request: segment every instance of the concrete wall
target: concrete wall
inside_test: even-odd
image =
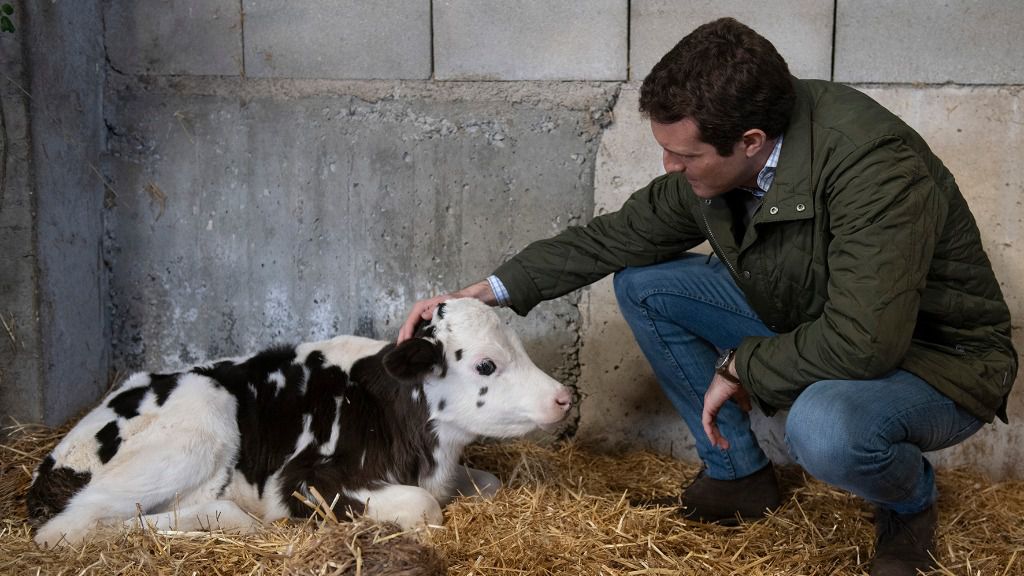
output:
[[[114,350],[117,367],[188,365],[212,356],[234,355],[272,343],[324,338],[343,332],[392,339],[414,300],[477,280],[528,242],[589,218],[592,212],[593,166],[601,124],[614,99],[615,86],[570,84],[522,85],[515,95],[498,86],[314,82],[283,85],[267,81],[175,80],[149,80],[142,87],[129,79],[114,87],[118,103],[108,109],[110,169],[119,198],[109,217]],[[572,381],[578,314],[570,299],[546,304],[525,328],[533,352],[546,367]]]
[[[42,389],[39,370],[40,353],[35,294],[37,286],[35,232],[35,202],[31,184],[31,142],[29,136],[28,100],[20,88],[27,85],[23,35],[0,33],[0,67],[8,77],[0,85],[0,216],[0,333],[0,405],[5,413],[22,420],[38,420],[42,418]],[[19,11],[14,18],[15,30],[22,30],[24,25]]]
[[[101,255],[104,185],[100,170],[104,141],[102,114],[103,79],[106,71],[103,49],[103,27],[98,2],[58,3],[15,3],[15,33],[3,33],[3,103],[4,176],[0,181],[0,313],[3,329],[0,350],[0,412],[17,418],[59,424],[91,404],[106,386],[109,358],[106,275]]]
[[[110,180],[101,271],[112,325],[112,365],[116,369],[171,368],[212,356],[242,352],[273,341],[324,337],[341,331],[391,338],[413,300],[477,280],[527,243],[619,206],[630,193],[661,171],[659,152],[636,108],[638,83],[662,54],[698,23],[732,14],[772,39],[797,75],[852,83],[890,107],[923,133],[954,171],[974,209],[1015,318],[1024,317],[1019,294],[1024,272],[1013,251],[1024,212],[1019,200],[1024,179],[1013,152],[1020,141],[1021,27],[1024,15],[1016,0],[967,1],[779,0],[775,2],[631,0],[425,0],[373,2],[309,0],[103,0],[106,77],[104,105],[105,141],[83,126],[88,153],[103,153],[102,173]],[[662,396],[620,316],[606,281],[541,307],[527,319],[512,319],[541,365],[579,389],[583,401],[572,430],[577,437],[612,448],[647,447],[693,458],[692,440]],[[976,464],[997,476],[1024,476],[1023,393],[1016,391],[1010,404],[1011,426],[993,425],[959,448],[936,455],[942,465]],[[783,460],[780,419],[758,419],[757,426],[774,457]],[[95,277],[80,269],[83,285],[95,284]],[[48,213],[31,220],[41,230]],[[52,273],[37,293],[52,289]]]

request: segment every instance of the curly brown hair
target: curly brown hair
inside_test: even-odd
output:
[[[781,135],[788,125],[795,98],[793,83],[787,64],[770,42],[750,28],[732,18],[721,18],[702,25],[686,36],[657,63],[643,81],[640,92],[640,113],[658,123],[669,124],[689,117],[697,124],[703,141],[714,146],[720,156],[731,156],[735,144],[748,129],[762,129],[770,139]]]

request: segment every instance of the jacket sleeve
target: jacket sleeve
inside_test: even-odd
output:
[[[822,314],[792,331],[769,337],[745,338],[737,352],[737,369],[746,387],[764,408],[788,408],[803,389],[815,382],[828,379],[869,379],[879,377],[898,367],[909,348],[914,333],[921,296],[947,209],[941,192],[918,155],[897,138],[889,138],[858,148],[832,169],[824,198],[829,231],[827,261],[829,270],[828,299]]]
[[[524,316],[541,301],[555,298],[596,281],[625,267],[647,265],[671,259],[702,242],[705,238],[695,223],[685,197],[688,192],[678,175],[668,174],[658,178],[632,195],[618,211],[596,217],[586,226],[568,228],[553,238],[533,242],[493,272],[508,288],[512,310]]]

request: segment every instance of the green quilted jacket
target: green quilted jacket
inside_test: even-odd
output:
[[[1006,397],[1014,381],[1018,362],[1012,343],[1009,311],[982,245],[978,227],[952,175],[913,129],[862,93],[846,86],[822,81],[794,80],[798,94],[790,126],[786,131],[775,179],[739,244],[725,196],[706,201],[695,196],[683,176],[667,173],[632,195],[619,211],[596,217],[586,226],[569,228],[553,238],[532,243],[494,272],[509,290],[513,310],[524,315],[540,301],[557,297],[626,267],[648,265],[675,258],[707,239],[761,318],[777,335],[745,338],[737,351],[736,366],[745,388],[765,412],[788,408],[806,386],[824,379],[872,379],[900,367],[921,377],[974,415],[990,423],[996,415],[1005,421]]]

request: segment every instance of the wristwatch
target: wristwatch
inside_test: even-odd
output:
[[[727,380],[737,385],[741,384],[740,380],[729,372],[729,366],[735,356],[736,350],[734,347],[723,351],[722,355],[717,359],[715,366],[715,372]]]

